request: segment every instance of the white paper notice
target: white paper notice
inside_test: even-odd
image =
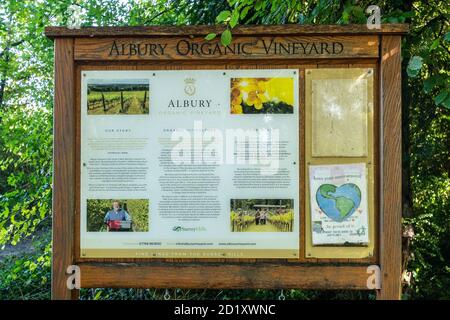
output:
[[[366,167],[364,163],[360,164],[332,165],[312,165],[309,167],[310,181],[310,198],[312,237],[313,245],[360,244],[368,244],[368,213],[367,194]]]
[[[81,257],[216,258],[294,258],[298,256],[299,240],[298,135],[299,131],[298,70],[290,69],[269,70],[96,71],[83,71],[81,87],[81,146],[80,247]]]

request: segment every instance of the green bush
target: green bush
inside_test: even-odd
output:
[[[26,300],[47,299],[51,299],[51,246],[50,242],[51,236],[51,232],[47,232],[34,242],[35,253],[31,254],[19,255],[10,256],[0,262],[0,300]]]
[[[423,181],[414,181],[413,186],[415,190],[414,209],[415,207],[415,217],[411,218],[405,218],[405,223],[412,224],[415,230],[415,235],[411,243],[411,254],[409,264],[407,270],[412,273],[412,284],[404,288],[405,298],[436,299],[450,299],[450,237],[449,233],[450,223],[450,179],[446,176],[427,179]]]
[[[314,0],[305,2],[277,0],[189,1],[144,1],[130,0],[127,4],[119,0],[103,1],[101,6],[94,0],[83,0],[83,25],[215,24],[218,15],[225,18],[226,32],[224,40],[231,41],[232,29],[236,24],[327,24],[366,23],[364,11],[371,3],[381,6],[382,21],[391,23],[406,22],[411,23],[411,31],[402,41],[403,164],[404,208],[405,224],[411,224],[415,229],[415,238],[411,241],[410,256],[407,271],[413,272],[411,283],[405,287],[405,299],[449,299],[450,275],[449,168],[450,99],[449,74],[450,56],[448,50],[450,41],[448,4],[444,1],[360,1]],[[67,8],[74,1],[26,1],[4,0],[0,12],[0,246],[17,243],[37,230],[49,229],[51,213],[53,43],[42,35],[44,26],[54,24],[65,25],[68,17]],[[50,297],[50,236],[40,241],[36,254],[6,259],[0,262],[0,299],[41,299]],[[171,296],[196,299],[204,297],[221,299],[277,297],[278,291],[270,290],[171,290]],[[162,298],[163,290],[107,289],[82,290],[82,299]],[[291,290],[285,292],[287,298],[302,299],[373,299],[373,293],[352,291],[309,291]],[[229,14],[219,14],[228,9]]]

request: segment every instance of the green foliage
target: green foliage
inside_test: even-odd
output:
[[[290,224],[292,223],[294,219],[294,215],[293,210],[289,210],[289,211],[283,214],[275,215],[269,215],[270,220],[273,222],[281,223],[286,224]]]
[[[293,289],[280,291],[281,290],[263,290],[259,289],[255,290],[250,289],[234,290],[197,290],[170,289],[167,291],[160,289],[118,289],[97,288],[93,289],[81,289],[81,299],[86,300],[123,300],[127,299],[140,300],[162,300],[168,293],[169,299],[180,300],[247,300],[251,299],[266,300],[275,300],[280,299],[281,294],[287,300],[359,300],[363,299],[370,300],[374,300],[375,295],[367,291],[351,291],[337,290],[315,291],[310,290],[306,291]]]
[[[411,283],[404,288],[405,298],[426,298],[449,299],[450,269],[450,215],[449,187],[450,159],[450,115],[448,107],[450,101],[449,94],[450,73],[449,68],[450,63],[449,46],[445,39],[449,29],[449,6],[443,2],[432,1],[428,3],[419,2],[407,9],[408,17],[411,21],[411,31],[405,38],[402,44],[403,66],[406,72],[403,76],[403,127],[404,213],[404,223],[414,227],[415,235],[411,243],[409,263],[406,269],[412,276]],[[420,57],[421,67],[417,66],[410,76],[409,63],[415,57]]]
[[[216,21],[220,23],[223,22],[228,21],[231,15],[231,12],[229,10],[225,10],[221,12],[220,12],[216,19]]]
[[[0,186],[0,246],[9,243],[16,244],[21,238],[29,235],[34,232],[36,228],[50,225],[49,215],[51,210],[52,128],[52,114],[47,110],[41,109],[39,113],[25,105],[20,105],[16,108],[12,108],[3,113],[2,122],[0,129],[0,157],[0,175],[2,182]]]
[[[383,23],[411,22],[411,31],[402,42],[403,68],[403,133],[404,208],[405,224],[413,225],[416,235],[411,244],[411,256],[407,269],[413,276],[411,284],[405,288],[405,298],[449,298],[450,273],[449,168],[450,99],[449,74],[450,54],[449,7],[446,1],[328,0],[231,0],[227,1],[189,0],[122,1],[118,0],[78,0],[82,10],[82,26],[99,25],[142,25],[161,24],[171,25],[220,23],[224,28],[220,37],[224,46],[232,40],[233,27],[246,24],[330,24],[365,23],[365,8],[372,4],[380,5]],[[65,25],[67,21],[67,8],[73,1],[2,0],[0,12],[0,245],[15,244],[36,231],[49,228],[51,213],[53,43],[42,35],[45,25]],[[26,299],[49,298],[50,250],[48,236],[38,247],[35,255],[12,258],[0,262],[0,299],[22,298]],[[277,298],[278,292],[270,290],[208,290],[171,290],[172,298],[177,297],[196,299]],[[162,290],[133,290],[94,289],[82,291],[82,299],[162,298]],[[285,292],[286,298],[305,299],[373,298],[373,294],[368,292],[328,291],[293,291]],[[207,40],[215,39],[217,34],[209,34]]]
[[[411,245],[411,255],[408,269],[412,274],[412,285],[404,289],[407,297],[429,299],[450,299],[450,267],[449,263],[450,257],[450,240],[449,236],[450,218],[450,180],[447,174],[441,177],[427,177],[423,180],[417,180],[413,183],[415,199],[414,197],[415,216],[410,218],[405,218],[405,223],[414,224],[416,236],[413,239]]]
[[[288,209],[292,208],[294,204],[293,205],[293,200],[289,199],[232,199],[231,202],[231,209],[234,210],[240,209],[245,210],[249,210],[254,209],[254,205],[284,205]]]
[[[51,236],[51,232],[47,232],[38,238],[34,243],[36,253],[28,255],[11,256],[0,262],[0,300],[12,300],[21,299],[25,300],[50,299],[50,290],[51,280],[50,276],[51,262],[51,246],[50,242]]]

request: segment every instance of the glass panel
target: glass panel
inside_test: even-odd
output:
[[[321,79],[312,80],[312,157],[363,157],[367,155],[367,123],[368,101],[368,82],[364,73],[355,78]],[[354,72],[351,68],[348,72]]]

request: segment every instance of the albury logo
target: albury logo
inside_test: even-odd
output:
[[[203,109],[212,107],[212,99],[196,99],[185,97],[188,99],[170,99],[168,104],[168,108],[198,108]],[[192,78],[184,78],[184,93],[191,97],[196,94],[196,79]]]
[[[192,78],[188,78],[186,79],[185,80],[185,86],[184,91],[187,95],[191,96],[195,94],[196,92],[195,81],[196,80]]]

